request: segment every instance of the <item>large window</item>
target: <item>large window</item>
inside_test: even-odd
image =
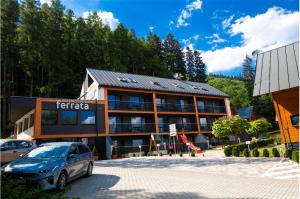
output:
[[[164,126],[165,126],[164,122],[164,118],[162,117],[158,117],[158,124],[159,132],[164,132],[165,130]]]
[[[133,109],[135,107],[137,108],[143,106],[144,100],[144,98],[136,96],[131,96],[130,99],[130,105]]]
[[[119,109],[120,107],[120,97],[115,95],[108,95],[108,105],[109,109]]]
[[[77,111],[62,111],[62,124],[67,125],[76,125],[77,123]]]
[[[140,132],[144,130],[145,128],[145,118],[141,117],[131,117],[132,132]]]
[[[95,111],[81,111],[81,124],[95,124]]]
[[[53,125],[57,124],[57,117],[58,119],[57,115],[58,115],[56,110],[42,110],[42,125]]]
[[[205,108],[204,101],[197,101],[198,111],[201,112],[205,112]]]

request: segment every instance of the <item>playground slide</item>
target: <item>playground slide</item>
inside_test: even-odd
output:
[[[192,150],[193,150],[197,153],[201,153],[203,151],[198,147],[197,147],[190,142],[188,141],[187,137],[183,134],[184,135],[179,135],[182,141],[186,144],[187,144],[188,147]],[[188,146],[187,142],[188,143],[190,144]]]

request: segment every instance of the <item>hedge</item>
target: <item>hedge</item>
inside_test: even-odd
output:
[[[249,153],[248,149],[244,149],[242,153],[244,157],[249,157]]]
[[[233,147],[232,150],[232,155],[236,157],[239,157],[240,152],[238,148],[239,147]]]
[[[269,157],[269,151],[266,149],[264,149],[263,152],[263,156],[265,157]]]
[[[254,157],[258,157],[259,156],[259,152],[257,148],[254,148],[252,151],[252,156]]]
[[[299,151],[292,151],[292,156],[291,156],[293,161],[300,163],[299,162]]]
[[[272,148],[272,151],[273,157],[280,157],[280,155],[277,148],[273,147],[275,148]]]
[[[229,157],[230,156],[232,155],[232,147],[229,146],[225,148],[224,151],[225,156]]]

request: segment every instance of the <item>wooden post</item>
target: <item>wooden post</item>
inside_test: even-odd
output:
[[[196,96],[192,97],[194,98],[195,114],[196,114],[197,126],[198,132],[199,134],[201,130],[200,127],[200,123],[198,111],[197,102]]]

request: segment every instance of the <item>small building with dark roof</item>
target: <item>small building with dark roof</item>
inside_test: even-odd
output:
[[[269,93],[272,93],[276,114],[283,142],[290,146],[297,146],[299,142],[299,41],[291,44],[265,52],[258,54],[257,58],[255,83],[254,87],[253,96],[257,96]]]

